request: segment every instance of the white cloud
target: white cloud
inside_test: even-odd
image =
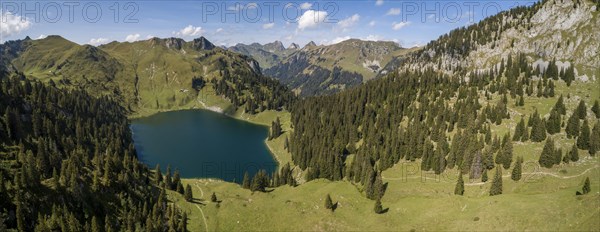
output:
[[[94,46],[96,46],[110,42],[109,41],[109,39],[105,38],[93,38],[87,43]]]
[[[307,10],[311,8],[312,6],[312,4],[307,2],[300,4],[300,9],[305,10]]]
[[[351,37],[349,36],[345,36],[341,37],[337,37],[331,40],[323,40],[322,39],[321,44],[326,45],[331,45],[339,43],[344,41],[347,40],[351,39]]]
[[[401,9],[399,8],[392,8],[385,14],[388,15],[400,15],[401,11]]]
[[[2,12],[1,18],[0,21],[0,31],[2,35],[7,37],[13,35],[18,34],[29,29],[33,23],[27,18],[16,15],[11,14],[13,13],[7,12]]]
[[[270,29],[274,27],[275,25],[275,23],[266,23],[268,24],[263,24],[262,27],[264,29]]]
[[[148,35],[147,34],[146,39],[151,39],[155,37],[154,35]]]
[[[39,34],[41,35],[36,38],[37,39],[43,39],[47,37],[47,35],[43,34]]]
[[[127,35],[125,39],[125,41],[130,42],[134,42],[138,40],[139,40],[140,36],[140,34],[129,34],[131,35]]]
[[[349,17],[338,22],[338,25],[343,28],[347,28],[352,26],[356,24],[360,19],[360,15],[356,14],[355,14],[350,17]]]
[[[392,29],[395,30],[399,30],[411,24],[411,22],[409,21],[405,22],[398,22],[400,23],[393,22],[392,25]]]
[[[299,18],[298,23],[298,30],[302,30],[315,27],[324,22],[327,16],[327,12],[325,11],[320,11],[308,10]]]
[[[374,20],[369,22],[369,26],[373,27],[374,25],[375,27],[376,23]]]
[[[221,28],[216,29],[216,32],[214,33],[219,33],[223,31],[225,29]]]
[[[384,1],[382,0],[376,0],[376,1],[375,5],[378,6],[379,6],[383,5]]]
[[[365,39],[365,40],[370,41],[380,41],[384,39],[381,36],[377,35],[368,35]]]
[[[178,36],[187,36],[185,37],[194,36],[198,36],[204,33],[205,32],[200,26],[196,27],[191,25],[188,25],[188,26],[182,29],[178,32],[174,33],[175,34]]]

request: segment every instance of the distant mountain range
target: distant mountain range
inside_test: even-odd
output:
[[[299,45],[293,43],[287,48],[285,48],[282,42],[278,41],[273,42],[262,45],[258,43],[253,43],[248,45],[244,44],[237,44],[226,49],[231,51],[246,55],[252,57],[259,62],[261,67],[264,69],[266,69],[276,65],[288,56],[293,53],[300,49]]]
[[[250,56],[259,62],[265,74],[278,79],[293,90],[297,95],[306,96],[329,94],[358,85],[376,77],[389,62],[402,57],[413,49],[404,49],[394,42],[384,41],[364,41],[356,39],[351,39],[335,44],[318,46],[312,41],[299,50],[298,44],[292,44],[286,49],[280,41],[262,45],[257,43],[248,45],[238,44],[227,49]]]

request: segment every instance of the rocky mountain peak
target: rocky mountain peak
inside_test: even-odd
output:
[[[281,51],[285,50],[285,47],[284,47],[282,42],[277,40],[273,42],[265,44],[264,47],[267,51],[273,52],[277,51]]]
[[[304,48],[308,48],[315,47],[318,45],[313,41],[311,41],[305,45]]]
[[[215,48],[215,45],[208,40],[204,37],[202,35],[202,37],[195,39],[192,42],[192,47],[193,47],[198,50],[211,50]]]

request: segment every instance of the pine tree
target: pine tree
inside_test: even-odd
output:
[[[490,196],[494,196],[497,195],[502,194],[502,172],[500,167],[496,167],[496,171],[492,183],[490,190]]]
[[[513,181],[518,181],[521,179],[522,171],[522,165],[523,159],[522,157],[518,157],[513,168],[511,175],[511,179],[515,180]]]
[[[584,121],[580,129],[580,133],[577,139],[577,145],[579,149],[584,150],[588,150],[590,146],[590,130],[589,126],[588,121],[587,119],[584,119]]]
[[[580,100],[580,102],[577,108],[576,107],[576,112],[579,119],[585,119],[587,115],[587,108],[585,102],[582,100]]]
[[[455,195],[463,195],[464,193],[464,183],[462,175],[462,173],[459,173],[457,184],[456,184],[454,192]]]
[[[377,199],[375,203],[374,210],[375,213],[378,214],[384,213],[383,212],[383,210],[380,199]]]
[[[211,196],[211,202],[217,202],[218,201],[217,198],[216,194],[214,191]]]
[[[600,119],[600,104],[598,100],[595,100],[594,105],[593,105],[591,110],[593,111],[591,112],[595,112],[594,113],[596,117],[596,118]]]
[[[565,129],[567,136],[567,138],[573,138],[578,136],[579,134],[580,125],[579,124],[579,119],[576,113],[574,112],[570,117],[567,123],[567,125]]]
[[[590,192],[591,190],[590,182],[589,177],[586,177],[582,190],[583,194],[586,194]]]
[[[193,194],[191,186],[188,184],[187,183],[184,193],[184,197],[186,201],[191,202],[193,199]]]
[[[333,203],[331,198],[329,194],[328,193],[325,199],[325,208],[328,209],[332,210],[333,212]]]
[[[548,137],[548,139],[547,139],[544,147],[539,159],[539,163],[542,167],[551,168],[555,163],[555,154],[556,154],[554,142],[552,138],[553,137]]]
[[[572,148],[569,155],[571,161],[573,162],[577,162],[579,160],[578,149],[576,145],[577,144],[573,144]]]

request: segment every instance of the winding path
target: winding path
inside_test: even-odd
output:
[[[537,175],[546,175],[562,179],[569,179],[579,177],[587,173],[592,170],[600,167],[599,165],[594,165],[596,166],[591,167],[576,175],[568,176],[561,176],[554,173],[540,171],[536,172],[532,172],[522,173],[522,175],[528,175],[532,176]],[[396,178],[387,178],[383,176],[382,175],[382,179],[390,181],[400,181],[410,179],[415,179],[419,178],[427,180],[441,181],[443,182],[450,183],[452,183],[444,180],[446,178],[440,177],[434,178],[426,176],[415,176]],[[465,186],[471,186],[482,185],[486,183],[484,182],[478,182],[476,183],[465,183]],[[505,174],[507,175],[503,175],[503,177],[508,177],[512,176],[509,174]],[[426,174],[429,175],[429,173]]]
[[[202,209],[196,204],[195,205],[200,211],[204,222],[205,228],[207,232],[209,231],[208,228],[208,226],[205,215],[204,214]],[[200,190],[201,194],[200,198],[202,198],[204,195],[203,191],[197,183],[195,183],[195,186]]]

